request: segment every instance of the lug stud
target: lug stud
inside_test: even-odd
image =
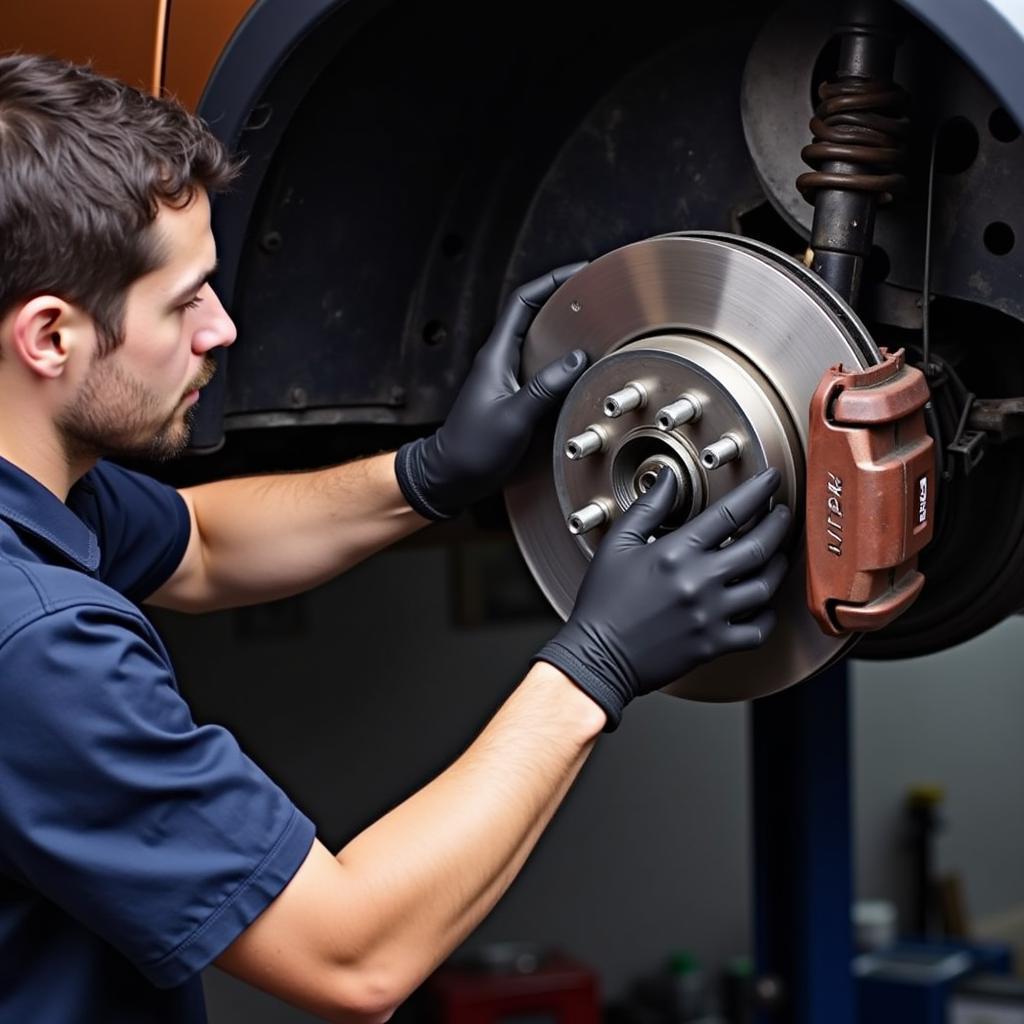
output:
[[[581,535],[607,522],[609,515],[608,509],[603,501],[595,501],[572,513],[568,518],[567,524],[570,533],[574,535]]]
[[[603,429],[596,425],[592,425],[581,433],[568,439],[565,446],[565,454],[567,458],[573,461],[579,460],[602,450],[606,443],[606,435]]]
[[[603,409],[606,416],[610,418],[617,418],[625,413],[644,406],[647,400],[647,393],[645,387],[639,383],[634,381],[626,383],[623,388],[606,397],[603,403]]]
[[[701,462],[705,469],[714,470],[737,459],[742,451],[742,441],[734,435],[726,433],[719,440],[704,448],[701,453]]]
[[[657,427],[663,431],[669,431],[688,422],[695,421],[700,418],[702,410],[701,404],[697,398],[685,393],[672,403],[658,410],[655,417]]]

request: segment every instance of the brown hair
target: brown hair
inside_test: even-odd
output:
[[[163,257],[151,229],[162,203],[178,208],[188,205],[200,187],[212,193],[227,188],[240,169],[203,122],[172,100],[153,97],[82,67],[47,57],[14,55],[0,58],[0,317],[34,295],[54,294],[86,311],[95,320],[101,356],[117,348],[122,339],[125,296],[130,284],[159,266]]]

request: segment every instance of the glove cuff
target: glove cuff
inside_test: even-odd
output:
[[[395,461],[395,471],[398,484],[404,497],[413,510],[426,519],[434,521],[442,521],[454,518],[458,513],[444,513],[433,506],[425,495],[425,478],[422,466],[422,449],[429,439],[420,438],[402,445],[397,451]]]
[[[574,683],[597,703],[606,714],[607,722],[603,732],[613,732],[620,723],[622,711],[626,702],[618,691],[599,676],[573,652],[556,640],[551,640],[531,660],[531,664],[540,661],[545,661],[565,673]]]

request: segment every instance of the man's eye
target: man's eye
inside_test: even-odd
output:
[[[197,308],[203,300],[201,296],[197,296],[179,308],[183,310],[191,310]]]

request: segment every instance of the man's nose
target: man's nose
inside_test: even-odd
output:
[[[204,289],[205,293],[202,310],[205,315],[193,334],[192,347],[195,354],[204,354],[218,347],[228,347],[236,340],[237,330],[233,321],[224,308],[214,290],[208,284]]]

